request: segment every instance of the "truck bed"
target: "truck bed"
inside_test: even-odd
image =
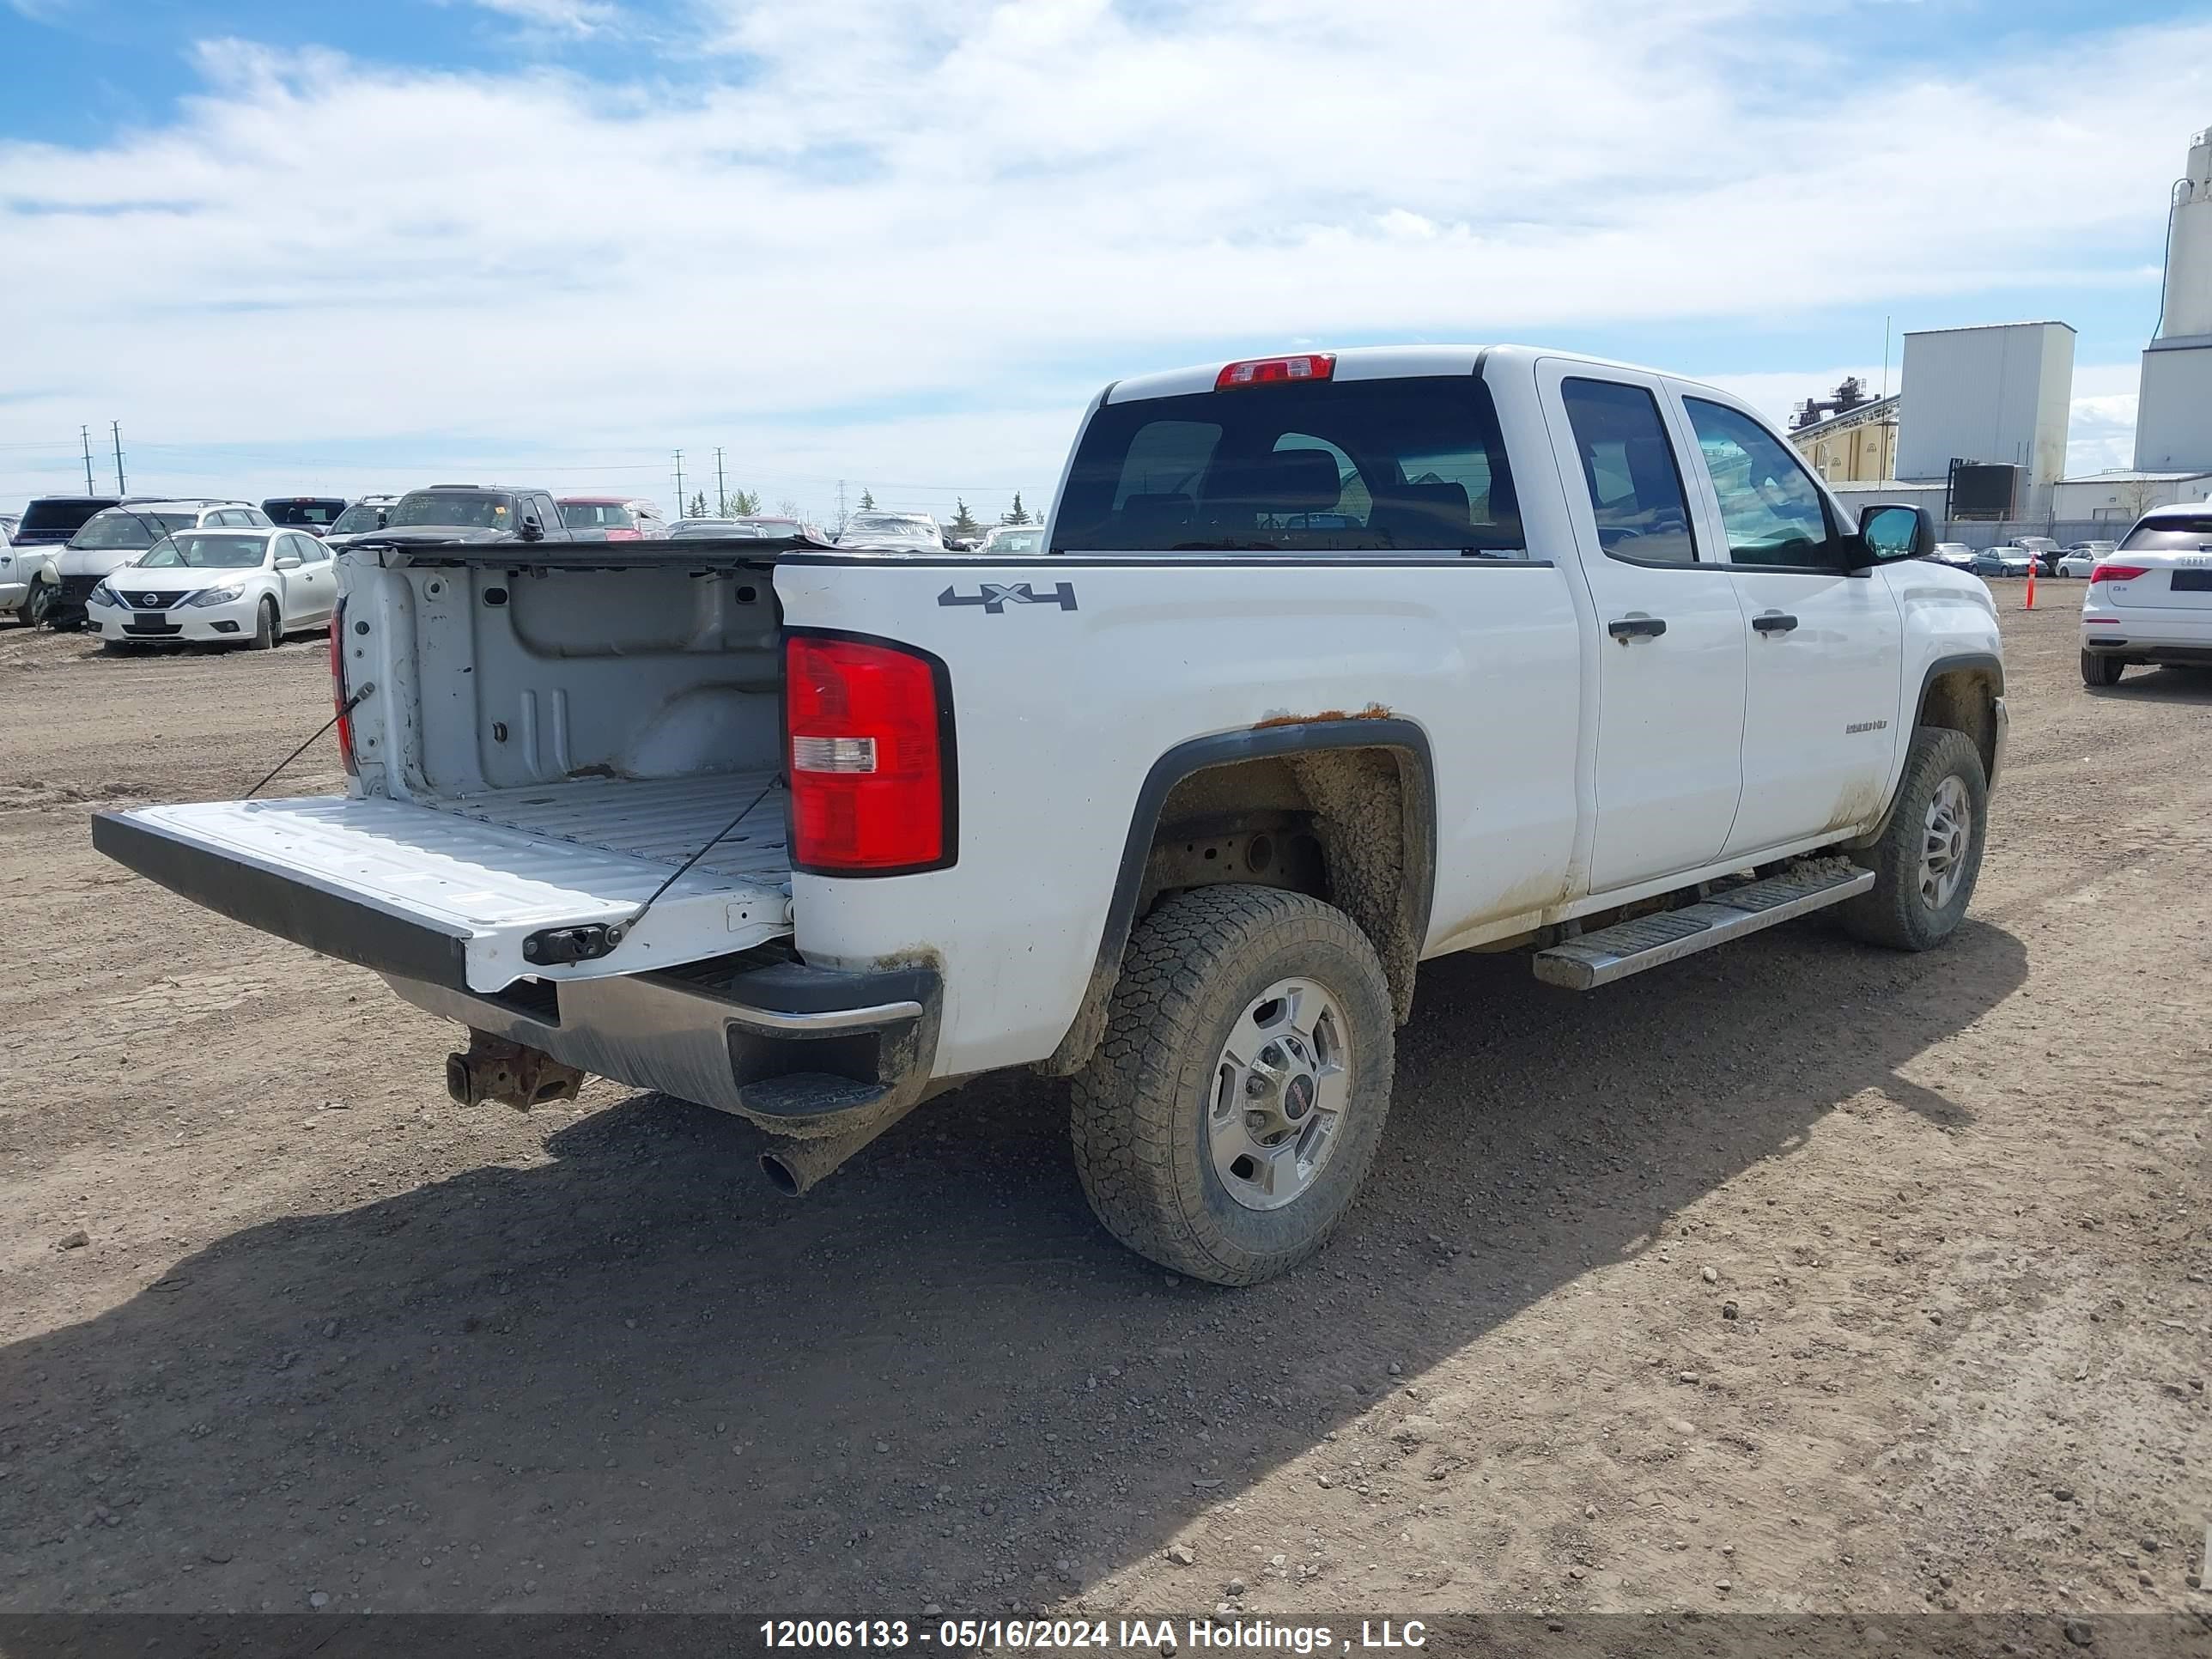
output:
[[[489,792],[428,805],[380,799],[322,798],[176,805],[98,815],[94,844],[142,873],[222,912],[344,960],[479,993],[496,993],[520,976],[578,979],[637,972],[739,951],[789,932],[783,799],[769,770],[654,780],[594,778]],[[536,966],[524,957],[524,940],[544,929],[623,921],[756,795],[745,818],[676,882],[619,945],[598,961]]]

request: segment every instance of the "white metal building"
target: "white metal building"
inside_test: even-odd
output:
[[[2203,501],[2212,493],[2212,471],[2148,471],[2120,469],[2060,481],[2055,489],[2054,517],[2059,520],[2106,522],[2123,530],[2154,507]]]
[[[2027,470],[2027,483],[2014,509],[2020,519],[2037,519],[2051,514],[2052,489],[2063,473],[2069,420],[2075,330],[2063,322],[2043,321],[1908,332],[1905,335],[1896,471],[1901,480],[1946,479],[1952,461],[2018,465]]]
[[[2212,471],[2212,129],[2193,135],[2185,175],[2172,188],[2160,322],[2156,336],[2142,356],[2135,464],[2139,471]]]

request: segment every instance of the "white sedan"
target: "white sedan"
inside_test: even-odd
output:
[[[2077,544],[2067,550],[2056,564],[2057,573],[2061,577],[2085,579],[2089,576],[2096,565],[2117,549],[2117,543],[2093,542]]]
[[[137,561],[108,575],[88,597],[87,628],[112,650],[141,644],[228,643],[270,649],[288,633],[325,626],[337,606],[337,572],[330,550],[311,534],[288,529],[179,530],[162,538]]]
[[[2081,668],[2084,683],[2095,688],[2114,684],[2131,663],[2212,667],[2212,504],[2201,503],[2157,509],[2140,520],[2117,550],[2100,561],[2082,602]]]

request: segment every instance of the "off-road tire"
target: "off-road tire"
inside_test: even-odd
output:
[[[2085,649],[2081,653],[2081,672],[2085,685],[2094,688],[2110,687],[2118,682],[2127,665],[2125,659],[2105,653],[2093,653]]]
[[[1893,811],[1878,842],[1851,854],[1856,862],[1876,872],[1875,885],[1869,892],[1838,907],[1838,920],[1850,934],[1866,942],[1908,951],[1927,951],[1943,943],[1959,926],[1972,899],[1986,840],[1988,788],[1980,752],[1966,734],[1949,728],[1923,726],[1914,730]],[[1955,775],[1962,783],[1973,816],[1960,881],[1948,902],[1936,909],[1924,902],[1918,883],[1929,806],[1942,781]]]
[[[258,651],[273,650],[282,638],[281,623],[275,600],[264,597],[257,609],[256,625],[250,648]]]
[[[1073,1079],[1072,1139],[1079,1175],[1096,1214],[1115,1237],[1139,1255],[1189,1277],[1224,1285],[1254,1285],[1285,1272],[1318,1251],[1349,1209],[1379,1145],[1392,1091],[1395,1034],[1389,984],[1370,943],[1346,915],[1304,894],[1234,884],[1200,889],[1170,898],[1132,930],[1103,1040],[1091,1062]],[[1295,975],[1316,981],[1334,998],[1347,1026],[1351,1089],[1339,1141],[1304,1194],[1278,1210],[1247,1209],[1227,1193],[1208,1153],[1208,1114],[1221,1048],[1249,1004],[1277,981]]]

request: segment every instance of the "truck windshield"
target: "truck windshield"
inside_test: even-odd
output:
[[[1051,551],[1464,551],[1523,556],[1525,544],[1506,456],[1487,388],[1471,374],[1372,380],[1278,383],[1102,406],[1084,431],[1054,526]]]
[[[448,493],[413,494],[403,498],[387,514],[386,528],[435,527],[510,530],[515,526],[508,498],[503,495]]]

